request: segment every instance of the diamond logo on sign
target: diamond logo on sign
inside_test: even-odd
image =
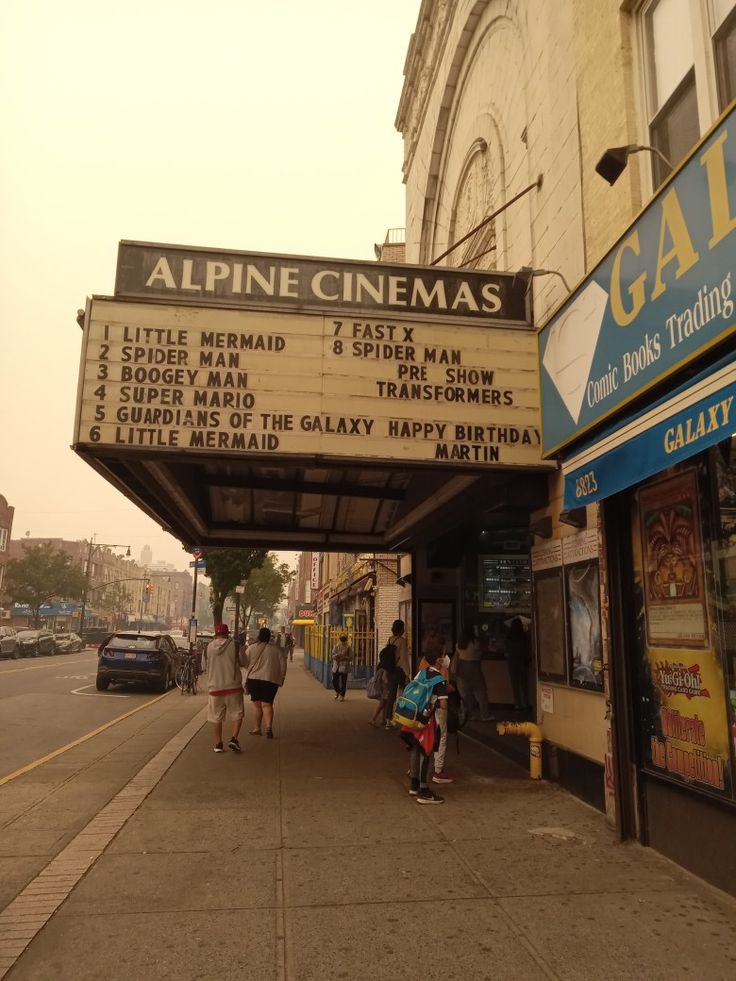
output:
[[[556,320],[549,333],[549,338],[543,360],[543,364],[574,421],[578,422],[609,295],[593,280],[578,296],[565,313]]]

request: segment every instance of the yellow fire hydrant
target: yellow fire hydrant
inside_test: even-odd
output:
[[[543,736],[541,726],[531,722],[503,722],[497,724],[497,731],[499,735],[514,734],[529,737],[530,761],[530,778],[539,781],[542,777],[542,748]]]

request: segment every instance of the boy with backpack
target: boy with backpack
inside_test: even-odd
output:
[[[443,804],[445,799],[434,793],[430,786],[434,770],[434,754],[438,746],[440,733],[435,714],[438,708],[446,710],[448,697],[447,682],[435,665],[441,654],[430,652],[425,655],[428,666],[418,672],[414,680],[406,685],[396,704],[394,719],[402,725],[401,737],[411,749],[409,795],[416,797],[418,804]]]
[[[438,706],[435,711],[436,724],[439,730],[439,736],[437,748],[434,754],[434,772],[431,781],[436,784],[451,783],[455,782],[455,778],[445,771],[445,764],[448,734],[448,711],[449,701],[454,688],[449,679],[450,659],[445,653],[439,653],[434,663],[434,668],[440,672],[445,680],[448,692],[448,700],[444,707]],[[419,669],[427,669],[430,665],[425,653],[419,664]]]

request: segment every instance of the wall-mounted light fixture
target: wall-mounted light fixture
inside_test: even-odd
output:
[[[525,293],[528,294],[531,288],[531,284],[534,277],[549,275],[555,275],[561,279],[567,292],[571,292],[569,284],[562,273],[558,270],[536,269],[529,266],[522,266],[514,275],[514,279],[519,279],[526,283]]]
[[[614,184],[626,167],[630,155],[642,151],[647,151],[658,157],[667,167],[670,172],[674,169],[672,164],[666,156],[656,147],[648,145],[628,145],[624,146],[608,148],[601,157],[595,167],[596,172],[606,180],[610,185]]]
[[[559,517],[560,523],[580,529],[587,528],[587,515],[585,507],[580,507],[560,512]]]

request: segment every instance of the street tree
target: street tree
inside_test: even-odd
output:
[[[237,585],[248,579],[253,570],[261,566],[268,553],[266,549],[243,549],[206,547],[202,550],[202,556],[206,563],[207,575],[209,577],[211,594],[210,599],[215,625],[222,623],[222,615],[225,601]]]
[[[131,610],[133,602],[132,594],[128,591],[122,583],[112,583],[100,591],[100,595],[94,603],[112,618],[112,625],[114,630],[119,629],[122,618]]]
[[[28,605],[31,609],[35,626],[39,626],[41,606],[54,600],[68,601],[81,599],[85,589],[85,577],[82,571],[73,564],[70,557],[49,544],[24,546],[24,558],[9,561],[6,570],[4,590],[12,602]]]
[[[256,612],[264,615],[268,620],[272,619],[278,605],[285,596],[287,586],[296,574],[286,563],[277,564],[274,554],[269,553],[261,566],[253,570],[244,585],[244,591],[240,597],[243,614],[243,629],[247,631],[251,618]]]

